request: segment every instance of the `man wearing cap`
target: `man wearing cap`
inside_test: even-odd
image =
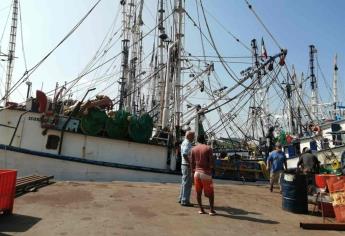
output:
[[[298,161],[297,165],[298,169],[300,166],[304,174],[315,174],[319,173],[320,163],[316,156],[312,154],[311,150],[307,147],[305,147],[304,149],[303,147],[303,152]]]
[[[285,154],[282,150],[282,147],[280,143],[276,143],[275,145],[275,149],[269,156],[267,160],[267,170],[270,170],[270,191],[273,192],[273,185],[278,181],[280,188],[280,193],[282,189],[280,181],[284,169],[287,170],[287,163]]]
[[[194,132],[190,131],[187,131],[185,138],[181,145],[181,150],[182,158],[181,165],[182,179],[180,195],[179,199],[179,203],[183,206],[194,206],[190,203],[190,199],[192,184],[191,167],[190,158],[192,147],[192,142],[194,139]]]
[[[301,168],[301,169],[306,176],[307,180],[308,189],[308,193],[312,193],[314,192],[315,180],[315,174],[318,174],[319,172],[320,167],[320,163],[316,156],[314,155],[308,147],[304,147],[301,155],[297,164],[297,168]]]

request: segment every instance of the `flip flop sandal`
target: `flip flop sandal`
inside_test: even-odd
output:
[[[199,214],[206,214],[206,212],[204,211],[198,211]]]

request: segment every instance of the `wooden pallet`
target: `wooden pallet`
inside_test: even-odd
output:
[[[31,176],[22,177],[17,179],[16,186],[16,197],[17,197],[24,194],[25,193],[30,191],[34,191],[44,186],[51,184],[50,180],[54,178],[54,176],[45,176],[33,175],[29,175]]]

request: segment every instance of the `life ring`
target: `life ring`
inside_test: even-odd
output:
[[[313,126],[313,132],[319,133],[321,130],[320,126]]]
[[[337,169],[341,168],[341,163],[336,159],[332,161],[331,165],[333,170],[337,170]]]

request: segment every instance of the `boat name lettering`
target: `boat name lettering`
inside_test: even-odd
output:
[[[37,121],[41,121],[41,118],[39,117],[28,117],[28,120]]]

